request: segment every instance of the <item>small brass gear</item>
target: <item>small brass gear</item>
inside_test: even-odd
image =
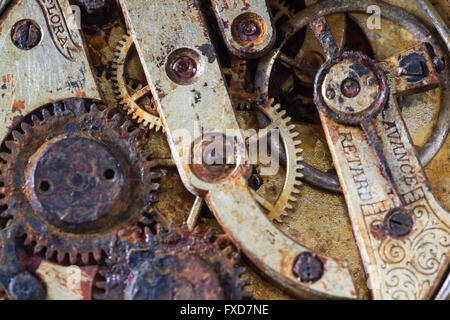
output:
[[[277,201],[273,204],[267,201],[259,195],[256,191],[252,190],[253,195],[258,203],[267,210],[267,217],[273,221],[281,222],[283,216],[288,215],[288,211],[293,209],[300,192],[303,164],[302,166],[303,158],[301,155],[303,150],[300,148],[301,140],[298,139],[299,134],[295,129],[295,125],[291,123],[291,118],[286,115],[286,111],[282,109],[280,105],[274,105],[268,104],[265,106],[256,105],[255,109],[263,113],[269,122],[265,128],[260,129],[259,136],[261,136],[261,130],[269,132],[271,130],[278,129],[283,145],[281,147],[284,151],[285,159],[280,158],[282,162],[285,162],[285,178],[282,190],[278,196]]]
[[[151,97],[150,84],[145,85],[139,84],[133,89],[134,85],[133,81],[127,81],[125,71],[125,66],[127,62],[128,54],[134,45],[134,37],[125,34],[117,47],[113,64],[113,74],[112,78],[114,85],[115,94],[120,103],[129,116],[143,126],[158,131],[162,129],[162,124],[157,111],[154,99]],[[139,103],[138,101],[145,98],[148,102]]]

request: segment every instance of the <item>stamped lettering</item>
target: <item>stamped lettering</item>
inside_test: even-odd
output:
[[[76,61],[73,53],[77,51],[81,46],[74,41],[70,28],[68,26],[67,22],[60,4],[57,0],[37,0],[41,7],[47,22],[49,30],[53,40],[54,44],[64,57],[72,61]]]

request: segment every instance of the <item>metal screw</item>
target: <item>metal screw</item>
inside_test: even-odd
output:
[[[234,142],[229,140],[225,135],[218,133],[209,134],[203,138],[201,142],[194,142],[193,146],[194,150],[192,157],[193,162],[191,166],[194,173],[201,179],[208,182],[217,182],[228,178],[228,177],[233,171],[236,165],[236,155]]]
[[[300,282],[304,282],[311,283],[319,280],[322,276],[324,271],[324,267],[322,261],[319,260],[315,254],[308,252],[300,254],[295,263],[293,268],[293,272]]]
[[[193,78],[196,74],[197,72],[197,64],[195,60],[190,57],[186,56],[182,56],[177,59],[173,62],[172,67],[174,74],[183,80],[189,80]]]
[[[32,20],[28,19],[23,20],[19,21],[13,27],[11,36],[14,44],[17,48],[24,50],[29,50],[37,46],[40,42],[42,38],[41,28],[38,23]]]
[[[257,44],[264,40],[264,36],[266,31],[266,27],[265,22],[260,16],[254,13],[248,12],[242,14],[235,18],[232,24],[231,28],[233,39],[240,44],[244,46],[253,45]]]
[[[327,89],[326,93],[326,97],[331,100],[332,99],[334,99],[336,95],[335,90],[331,88]]]
[[[249,18],[245,19],[241,21],[238,27],[238,32],[239,38],[243,41],[251,41],[255,40],[260,36],[261,32],[261,30],[258,24],[254,20],[249,17]]]
[[[39,283],[34,277],[29,274],[24,272],[17,275],[9,282],[8,292],[12,299],[17,300],[37,300],[43,297],[43,289]]]
[[[343,81],[341,86],[341,90],[344,95],[345,96],[349,98],[353,98],[357,96],[359,94],[360,90],[360,85],[358,81],[352,78],[348,78]]]
[[[398,209],[390,212],[386,217],[385,225],[390,234],[396,237],[403,237],[409,234],[413,227],[414,222],[411,214],[407,211],[402,209]]]

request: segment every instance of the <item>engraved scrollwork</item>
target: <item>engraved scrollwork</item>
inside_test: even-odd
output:
[[[418,205],[414,207],[413,210],[414,215],[417,220],[422,219],[427,219],[429,215],[429,212],[426,206],[422,205]]]
[[[415,259],[412,259],[411,264],[417,271],[425,275],[431,275],[439,271],[441,265],[445,262],[448,250],[443,250],[441,249],[450,247],[450,236],[448,232],[442,228],[434,227],[435,228],[424,229],[414,240],[412,246],[412,250],[416,252]]]
[[[407,255],[407,251],[405,249],[407,246],[408,240],[395,240],[391,238],[386,238],[381,244],[379,248],[379,252],[382,259],[385,263],[390,264],[396,264],[400,263],[405,259]]]
[[[434,213],[427,203],[426,199],[420,199],[425,200],[422,204],[417,204],[412,210],[415,220],[416,228],[412,237],[398,240],[387,237],[382,239],[378,247],[378,252],[382,261],[386,263],[384,285],[386,289],[385,293],[394,299],[418,299],[422,292],[427,292],[433,278],[441,269],[443,265],[447,262],[450,244],[450,234],[448,230],[438,222],[433,219]]]
[[[403,268],[396,268],[388,271],[386,275],[386,279],[385,283],[391,297],[396,300],[417,299],[418,293],[420,292],[421,288],[420,282],[417,276],[411,271],[407,269]]]

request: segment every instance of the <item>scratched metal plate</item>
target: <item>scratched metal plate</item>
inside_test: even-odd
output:
[[[344,258],[349,262],[359,297],[363,299],[370,298],[366,283],[366,278],[358,250],[356,245],[343,196],[326,192],[307,185],[303,185],[298,210],[284,219],[279,228],[288,235],[299,242],[322,254]],[[106,33],[86,34],[91,56],[99,74],[99,81],[104,100],[111,105],[117,103],[109,80],[110,62],[113,56],[113,49],[118,44],[125,30],[119,18]],[[422,146],[430,134],[435,123],[439,106],[439,89],[410,97],[403,103],[403,113],[416,146]],[[179,226],[186,220],[195,198],[186,190],[174,169],[163,169],[163,180],[158,208],[163,217]],[[324,171],[330,171],[333,167],[332,161],[322,127],[313,125],[297,125],[303,141],[304,157],[306,162]],[[369,39],[377,57],[383,58],[411,47],[416,41],[410,33],[387,20],[383,20],[381,33]],[[450,146],[450,138],[432,162],[427,166],[426,171],[431,183],[434,194],[445,209],[450,210],[449,186],[450,182],[450,172],[448,165]],[[271,284],[270,280],[262,277],[249,266],[251,281],[250,289],[255,299],[292,299],[293,297]],[[154,133],[150,144],[155,153],[155,158],[166,158],[171,155],[162,133]],[[431,23],[414,2],[405,0],[390,0],[389,2],[404,8],[417,15],[430,26]],[[284,177],[282,173],[264,184],[262,194],[270,199],[273,192],[282,186]],[[220,232],[221,228],[212,216],[204,213],[198,223],[203,230],[211,229]],[[137,63],[138,58],[136,54],[132,59],[137,61],[129,63],[128,73],[139,80],[144,77]],[[448,8],[444,0],[439,2],[439,7],[443,16],[449,15]],[[239,123],[253,123],[245,114],[238,114]],[[355,15],[354,19],[365,21],[366,15]],[[364,27],[365,23],[360,23],[360,27]],[[316,1],[309,1],[310,5]]]
[[[319,253],[331,256],[343,258],[349,262],[359,298],[369,299],[365,275],[348,216],[347,209],[343,196],[326,192],[304,184],[297,211],[284,219],[279,228],[292,238]],[[85,38],[96,78],[104,101],[109,105],[119,107],[115,98],[111,81],[111,63],[114,51],[125,31],[119,12],[115,12],[102,32],[85,33]],[[415,145],[419,147],[423,145],[430,134],[435,123],[439,107],[439,89],[412,96],[402,101],[403,113]],[[162,185],[158,209],[162,216],[178,225],[182,224],[187,218],[195,197],[185,189],[174,168],[163,170]],[[389,21],[382,19],[382,31],[368,38],[377,59],[382,59],[409,48],[417,42],[410,32]],[[305,161],[323,171],[329,171],[333,169],[332,159],[327,147],[327,143],[321,127],[314,125],[298,125],[297,128],[302,136]],[[425,169],[431,184],[433,192],[439,202],[446,210],[450,210],[450,170],[448,163],[450,156],[450,139],[447,140],[441,151]],[[291,299],[292,297],[271,284],[270,280],[259,275],[249,266],[251,281],[250,289],[255,299]],[[170,152],[162,132],[154,133],[150,145],[156,158],[170,158]],[[431,22],[414,1],[406,0],[388,0],[388,2],[404,8],[431,26]],[[269,200],[274,191],[283,185],[283,173],[264,183],[262,192]],[[211,229],[221,232],[220,227],[213,217],[205,213],[198,222],[203,230]],[[54,71],[39,70],[33,73],[33,79],[19,79],[35,86],[39,83],[45,83],[47,74]],[[8,109],[2,112],[2,117],[11,122],[16,115],[27,114],[27,110],[17,110],[12,99]],[[446,0],[438,0],[438,7],[441,13],[449,22],[450,8]],[[143,74],[136,61],[131,63],[128,72],[136,78],[143,78]],[[367,16],[357,14],[353,18],[364,31]],[[46,104],[48,93],[42,92],[43,97],[37,97],[30,105]],[[254,119],[250,119],[244,114],[238,114],[239,123],[252,123]],[[51,58],[60,66],[64,66],[65,60],[61,55]],[[61,294],[56,283],[49,298],[54,298]],[[43,267],[42,273],[51,270],[62,273],[51,265]],[[0,84],[10,84],[11,79],[0,79]],[[89,79],[87,88],[96,86]],[[72,88],[68,88],[71,95],[78,95]],[[309,5],[317,1],[304,0]],[[8,126],[2,125],[3,131]]]

